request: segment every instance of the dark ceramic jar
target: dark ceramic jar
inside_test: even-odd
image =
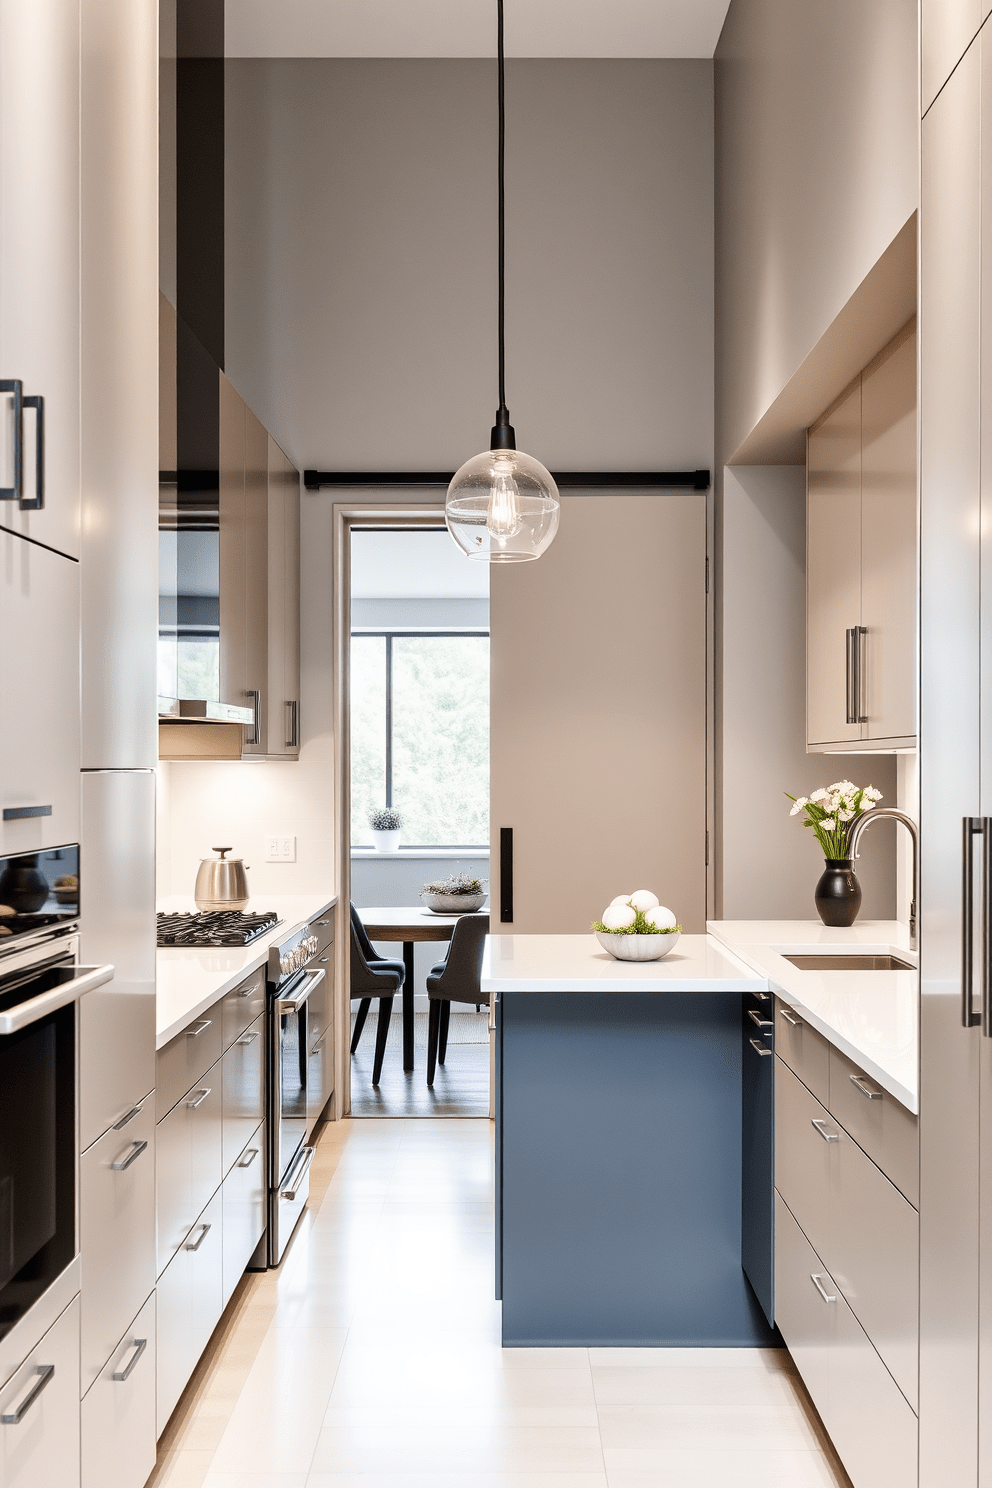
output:
[[[836,860],[826,859],[824,871],[816,886],[814,898],[818,914],[825,925],[833,927],[850,927],[855,922],[862,903],[862,891],[850,858]]]

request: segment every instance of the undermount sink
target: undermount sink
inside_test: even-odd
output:
[[[797,968],[806,971],[915,971],[916,967],[908,962],[889,954],[785,954],[783,958]]]

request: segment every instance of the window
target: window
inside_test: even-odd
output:
[[[385,805],[396,807],[403,819],[403,843],[408,846],[484,847],[489,839],[489,636],[484,633],[379,632],[353,634],[351,649],[352,844],[370,846],[373,840],[368,823],[368,810]]]

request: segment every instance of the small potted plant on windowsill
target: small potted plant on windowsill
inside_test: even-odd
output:
[[[375,849],[380,852],[397,852],[400,846],[402,822],[401,814],[390,806],[371,810],[368,818],[373,837]]]

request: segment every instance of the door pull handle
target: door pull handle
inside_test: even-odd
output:
[[[242,1169],[246,1169],[250,1167],[259,1154],[259,1149],[248,1149],[236,1166]]]
[[[849,1076],[851,1082],[860,1092],[864,1096],[869,1100],[873,1101],[882,1099],[882,1092],[871,1087],[863,1077],[858,1075],[853,1074]]]
[[[757,1011],[749,1008],[748,1013],[748,1018],[760,1028],[771,1028],[775,1025],[772,1020],[763,1019]]]
[[[824,1119],[820,1118],[813,1118],[810,1123],[826,1143],[835,1143],[839,1142],[839,1134],[826,1131],[826,1124]]]
[[[787,1023],[794,1028],[801,1028],[804,1026],[803,1021],[794,1017],[784,1008],[779,1008],[780,1014]]]
[[[761,1044],[758,1039],[753,1037],[749,1039],[750,1046],[762,1057],[773,1055],[773,1050],[765,1045]]]
[[[200,1019],[190,1025],[187,1031],[187,1036],[191,1038],[197,1038],[212,1025],[212,1020],[208,1019]]]
[[[211,1088],[202,1088],[194,1093],[197,1099],[188,1099],[185,1103],[187,1107],[192,1110],[198,1109],[211,1093]]]
[[[973,1006],[974,962],[974,890],[973,839],[980,834],[984,838],[982,859],[983,877],[987,878],[987,819],[965,816],[963,821],[962,890],[961,921],[962,925],[961,1004],[961,1023],[966,1029],[982,1022],[982,1013],[976,1013]],[[988,917],[985,911],[988,888],[987,883],[983,888],[982,981],[982,1012],[988,1004]]]
[[[836,1295],[828,1293],[822,1284],[820,1275],[810,1273],[810,1278],[825,1303],[835,1303],[837,1299]]]
[[[257,1031],[248,1032],[239,1037],[235,1042],[240,1046],[250,1046],[259,1036],[259,1032]]]
[[[22,446],[23,442],[22,421],[22,409],[23,385],[20,379],[0,379],[0,393],[10,393],[13,397],[13,458],[12,485],[0,488],[0,500],[20,500],[22,495]]]
[[[196,1253],[202,1245],[207,1235],[212,1227],[210,1223],[203,1223],[198,1227],[202,1230],[198,1240],[192,1244],[187,1241],[184,1246],[185,1251]]]
[[[133,1338],[129,1346],[136,1350],[124,1369],[114,1372],[112,1377],[115,1382],[124,1382],[129,1378],[142,1355],[147,1347],[148,1338]]]
[[[35,1371],[36,1381],[22,1401],[13,1411],[0,1414],[0,1422],[4,1425],[19,1425],[32,1405],[51,1382],[55,1374],[55,1368],[53,1364],[37,1366]]]
[[[250,698],[253,712],[252,735],[245,741],[249,746],[258,746],[261,741],[260,729],[261,697],[260,691],[256,689],[247,689],[245,695]]]
[[[111,1171],[122,1172],[127,1170],[148,1147],[148,1140],[135,1140],[123,1154],[111,1164]]]

